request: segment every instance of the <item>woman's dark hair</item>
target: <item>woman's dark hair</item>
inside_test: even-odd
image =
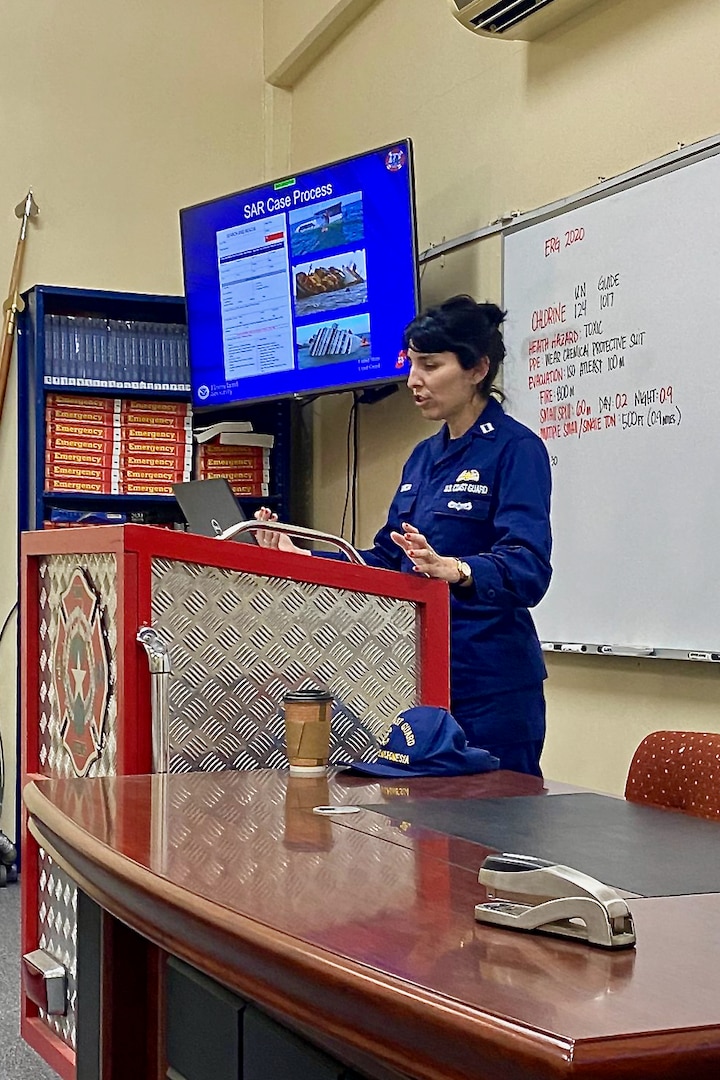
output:
[[[466,369],[471,369],[484,357],[488,357],[489,367],[487,375],[478,388],[479,393],[487,398],[491,393],[503,400],[505,395],[493,384],[505,354],[505,347],[499,328],[506,315],[497,305],[490,303],[478,303],[468,295],[456,295],[436,306],[429,307],[406,326],[403,336],[405,349],[411,348],[422,353],[453,352],[457,357],[461,366]]]

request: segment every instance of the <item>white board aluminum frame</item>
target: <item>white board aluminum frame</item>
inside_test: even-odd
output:
[[[420,264],[424,264],[468,244],[500,234],[504,237],[529,225],[538,223],[606,196],[618,192],[677,169],[720,153],[720,133],[707,139],[685,146],[680,143],[676,150],[626,172],[600,182],[592,187],[527,212],[511,212],[476,230],[426,248],[418,256]]]

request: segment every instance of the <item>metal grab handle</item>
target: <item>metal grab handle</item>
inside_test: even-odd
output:
[[[167,773],[169,768],[169,677],[172,672],[170,657],[167,646],[155,629],[149,626],[142,626],[135,638],[145,649],[148,659],[151,676],[151,712],[153,769],[154,773]]]
[[[360,553],[348,542],[340,537],[320,531],[295,525],[278,522],[245,521],[231,526],[219,534],[217,539],[222,540],[231,539],[241,533],[263,530],[274,531],[307,540],[322,541],[333,545],[345,554],[350,562],[360,565],[367,565]]]

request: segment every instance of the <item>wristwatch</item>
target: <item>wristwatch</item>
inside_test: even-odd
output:
[[[460,559],[456,559],[457,570],[459,575],[458,579],[454,584],[462,586],[468,584],[472,578],[472,570],[468,563]]]

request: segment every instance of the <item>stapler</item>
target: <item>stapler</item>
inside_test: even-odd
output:
[[[507,928],[546,933],[577,939],[606,948],[626,948],[634,946],[636,941],[633,920],[626,901],[616,890],[581,872],[566,866],[522,855],[506,853],[488,856],[479,871],[478,881],[486,887],[488,902],[475,905],[475,920]]]

